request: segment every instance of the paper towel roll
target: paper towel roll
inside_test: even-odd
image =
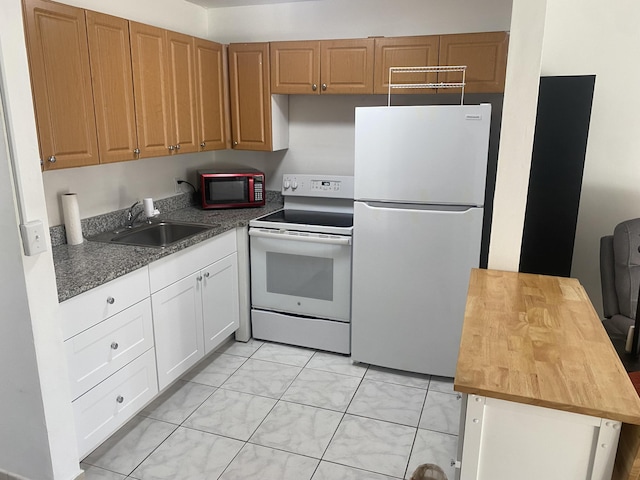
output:
[[[62,205],[64,221],[65,226],[67,243],[70,245],[77,245],[83,243],[83,239],[80,218],[77,196],[75,193],[67,193],[62,195]]]

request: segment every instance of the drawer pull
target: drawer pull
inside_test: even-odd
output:
[[[116,342],[112,342],[111,344],[111,348],[114,350],[117,350],[119,346],[120,345]]]
[[[204,275],[205,278],[209,278],[210,274],[209,272],[206,272]]]
[[[124,401],[124,397],[120,395],[116,398],[116,402],[120,404],[122,404]]]
[[[113,297],[109,296],[107,299],[107,303],[111,305],[115,303],[115,299]]]

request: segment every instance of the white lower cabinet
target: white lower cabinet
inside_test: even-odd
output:
[[[239,328],[238,268],[237,252],[232,254],[214,263],[203,270],[203,293],[202,298],[203,310],[204,342],[205,354],[214,350],[224,342],[228,336]]]
[[[236,230],[232,230],[154,262],[149,265],[61,303],[62,325],[79,451],[82,459],[104,441],[170,384],[226,340],[239,326],[239,293]]]
[[[201,295],[202,287],[202,277],[199,271],[153,294],[152,299],[155,334],[155,340],[158,347],[156,351],[159,388],[163,389],[201,359],[204,355],[204,347],[202,321],[203,315]]]
[[[75,399],[106,378],[148,350],[153,346],[153,329],[150,299],[146,299],[132,306],[109,319],[69,339],[65,343],[71,386],[72,398]]]
[[[99,445],[153,398],[158,392],[154,349],[152,348],[73,402],[72,406],[75,420],[80,458],[84,457]]]
[[[459,441],[463,441],[460,480],[611,480],[622,422],[592,416],[470,394],[466,400],[466,411]]]
[[[239,307],[236,232],[232,230],[214,238],[152,263],[149,267],[157,363],[159,387],[161,391],[178,378],[208,353],[217,347],[239,327]]]

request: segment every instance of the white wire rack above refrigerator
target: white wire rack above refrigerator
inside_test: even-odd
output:
[[[436,89],[461,88],[461,106],[464,102],[464,89],[466,81],[466,70],[467,66],[424,66],[422,67],[390,67],[389,70],[388,106],[391,106],[391,93],[392,89]],[[446,82],[424,83],[393,83],[393,73],[444,73],[446,72],[462,72],[462,82]]]

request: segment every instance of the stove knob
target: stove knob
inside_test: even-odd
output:
[[[294,180],[291,186],[292,190],[296,190],[298,188],[298,184],[297,181]]]
[[[289,180],[285,180],[284,183],[284,189],[287,190],[290,186],[290,182]]]

